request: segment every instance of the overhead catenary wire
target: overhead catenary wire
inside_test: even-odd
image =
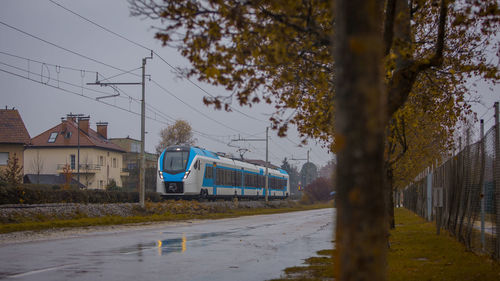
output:
[[[124,72],[126,72],[126,70],[121,69],[111,65],[98,60],[92,58],[82,54],[61,46],[57,44],[51,42],[27,32],[8,24],[2,21],[0,21],[0,25],[1,24],[14,30],[26,35],[27,36],[34,38],[45,43],[53,46],[60,49],[78,56],[94,62],[108,67],[117,70]]]
[[[51,42],[40,37],[27,32],[11,25],[7,23],[0,21],[0,25],[1,24],[12,29],[31,37],[53,46],[60,49],[78,56],[83,58],[105,66],[119,71],[123,73],[128,72],[128,71],[93,58]],[[209,96],[214,96],[192,81],[188,81],[198,87]],[[266,122],[256,118],[253,116],[243,113],[243,115],[249,118],[257,120],[257,121]],[[158,53],[154,52],[165,64],[169,63],[162,57]],[[149,50],[151,50],[145,46],[139,43],[140,47]],[[177,71],[179,70],[172,65],[168,65]],[[122,39],[129,41],[129,39],[123,36]],[[156,111],[161,113],[161,110],[155,109]],[[134,99],[128,96],[136,102],[137,102],[137,99]],[[107,31],[113,33],[109,28]],[[100,25],[100,28],[107,29]],[[117,36],[120,34],[116,33],[117,34],[113,34]],[[124,93],[122,89],[119,91]],[[233,108],[234,111],[238,111],[237,110]],[[50,1],[53,2],[55,5],[55,1]],[[109,104],[104,102],[100,103]],[[234,130],[234,128],[231,129]]]
[[[84,55],[53,43],[44,39],[29,33],[10,25],[0,21],[0,24],[2,24],[8,27],[24,34],[31,37],[39,40],[43,42],[51,45],[58,48],[76,55],[89,60],[120,71],[123,73],[130,73],[131,71],[124,70],[120,68],[111,65],[97,60]],[[211,118],[197,110],[196,110],[206,117],[215,122],[233,130],[233,131],[242,132],[242,131],[237,130],[226,125],[218,121],[215,121],[215,119]],[[163,89],[163,90],[167,90],[155,81],[152,80],[152,82]],[[193,109],[194,108],[190,106],[190,108],[192,108]],[[133,74],[137,76],[139,75]],[[177,98],[180,100],[182,99]]]
[[[68,93],[96,102],[118,109],[122,111],[130,113],[137,116],[141,115],[140,113],[115,105],[111,103],[100,100],[96,100],[95,98],[67,89],[49,84],[46,84],[40,81],[24,76],[20,74],[9,71],[0,68],[0,71],[13,76],[31,81],[39,84],[59,90]],[[218,143],[225,144],[224,142],[214,138],[207,134],[197,130],[193,129],[192,131],[200,136]],[[161,120],[158,120],[150,116],[146,116],[147,119],[166,125],[170,125],[172,124]]]
[[[112,31],[111,29],[107,28],[100,24],[68,8],[53,0],[48,0],[52,3],[63,9],[80,18],[87,22],[92,24],[130,43],[146,50],[150,51],[169,67],[179,74],[181,74],[178,68],[175,67],[171,64],[159,54],[151,48],[149,48],[116,32]],[[215,96],[187,77],[186,76],[186,80],[199,89],[211,97],[215,98]],[[268,121],[261,120],[255,117],[245,113],[233,107],[231,109],[251,119],[262,122],[267,123]]]
[[[50,63],[41,61],[34,59],[17,55],[12,54],[4,51],[0,51],[0,54],[3,54],[8,56],[13,57],[24,60],[34,62],[41,64],[45,64],[46,65],[74,71],[78,71],[79,72],[83,70],[84,71],[91,73],[98,73],[95,71],[83,69],[80,69],[72,67],[64,66]]]
[[[221,122],[215,119],[200,111],[186,102],[181,99],[174,94],[170,91],[164,87],[154,80],[151,80],[151,82],[166,93],[173,97],[188,107],[202,115],[207,118],[217,123],[222,126],[237,132],[245,133],[243,131],[230,127]]]
[[[122,72],[111,77],[106,77],[96,71],[85,69],[80,69],[73,67],[64,66],[52,63],[42,61],[35,59],[22,56],[2,51],[0,51],[0,54],[3,54],[12,57],[28,61],[37,63],[43,65],[55,67],[57,73],[57,69],[63,69],[70,70],[78,72],[94,73],[104,78],[99,81],[109,80],[109,79],[117,77],[121,75],[127,74],[136,70],[140,69],[140,67],[133,69],[128,71]],[[113,87],[128,97],[132,99],[136,102],[138,102],[138,99],[134,98],[118,87]],[[89,88],[83,88],[90,91],[102,93],[107,94],[107,93]],[[82,87],[77,85],[66,82],[65,83],[77,87]],[[8,66],[15,68],[17,68],[13,66],[8,64],[2,63]],[[23,71],[27,71],[26,70],[19,68],[16,69]],[[27,72],[31,74],[35,74],[28,70]],[[56,79],[60,80],[59,78]]]
[[[158,53],[151,49],[143,45],[105,27],[90,19],[85,17],[78,13],[52,0],[48,0],[52,3],[91,24],[92,24],[132,44],[149,51],[152,51],[155,55],[157,57],[168,66],[174,70],[175,72],[180,73],[179,69],[175,67],[171,64]],[[232,128],[208,116],[197,109],[193,107],[162,86],[160,84],[153,80],[153,83],[164,91],[195,111],[207,118],[219,124],[220,125],[237,132],[242,132],[242,131]],[[267,121],[264,121],[247,114],[235,108],[231,107],[231,109],[251,119],[258,121],[267,123]],[[214,97],[215,96],[194,82],[190,79],[186,77],[189,82],[209,96]],[[291,142],[295,145],[297,144]]]
[[[61,79],[56,80],[63,84],[75,87],[76,88],[80,88],[89,91],[101,94],[108,94],[110,93],[90,88],[81,86],[73,83],[67,82]],[[148,110],[156,115],[160,115],[172,122],[175,122],[176,118],[170,116],[164,113],[160,110],[151,105],[147,104],[147,107],[151,109]],[[29,75],[34,75],[42,77],[40,74],[32,72],[31,71],[2,62],[0,64],[13,68],[17,70],[25,72]],[[207,134],[196,130],[192,130],[205,137],[210,137],[214,135]],[[47,65],[56,66],[55,64],[50,64],[46,62],[31,60],[38,63]],[[62,88],[57,86],[51,85],[47,85],[47,83],[41,83],[49,86],[59,88],[63,91],[70,91],[70,90]],[[71,91],[74,94],[88,98],[94,99],[96,98],[86,96],[75,92]],[[136,99],[125,93],[124,94],[126,95],[137,103],[141,102]],[[25,59],[24,57],[13,55],[18,58]],[[106,79],[110,79],[112,77],[106,78],[100,74],[98,74]],[[41,82],[33,79],[29,79],[35,82]],[[216,142],[225,143],[218,140]],[[73,69],[76,70],[81,71],[81,69],[77,69]],[[124,90],[117,89],[122,92]],[[155,119],[151,117],[147,119]],[[107,102],[103,104],[108,104]],[[129,112],[133,111],[127,110]]]

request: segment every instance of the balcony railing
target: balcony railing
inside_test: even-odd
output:
[[[80,171],[80,173],[94,173],[100,171],[102,166],[97,164],[81,164],[79,165]],[[71,165],[67,164],[58,164],[57,167],[57,171],[60,173],[64,172],[64,168],[68,166],[70,169],[72,173],[78,172],[77,171],[76,165],[72,169]]]

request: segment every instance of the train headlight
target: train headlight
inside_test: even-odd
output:
[[[183,178],[183,179],[187,179],[187,178],[189,175],[191,171],[192,170],[188,170],[185,174]]]
[[[158,173],[159,177],[162,181],[164,177],[163,176],[163,172],[162,171],[158,171]]]

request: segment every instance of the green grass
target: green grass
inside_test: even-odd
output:
[[[479,256],[471,252],[467,252],[464,246],[442,229],[440,236],[436,235],[435,224],[427,222],[423,219],[405,209],[396,209],[396,215],[397,228],[390,233],[391,246],[388,255],[387,281],[408,280],[437,280],[441,281],[464,280],[479,280],[483,281],[494,280],[500,280],[500,263],[493,261],[485,256]],[[334,273],[333,258],[335,250],[322,250],[317,253],[321,256],[307,259],[304,266],[288,268],[284,270],[284,277],[274,280],[334,280]]]
[[[84,217],[68,219],[37,218],[43,221],[27,221],[16,223],[8,223],[0,225],[0,233],[6,233],[18,231],[52,229],[52,228],[75,227],[97,226],[108,225],[114,225],[134,223],[154,222],[165,221],[175,221],[193,219],[219,219],[253,215],[272,214],[299,211],[326,208],[332,208],[331,204],[321,203],[323,204],[303,205],[299,205],[294,207],[282,208],[267,208],[222,210],[218,212],[206,213],[174,213],[168,212],[160,214],[143,215],[122,217],[118,216],[88,217]]]

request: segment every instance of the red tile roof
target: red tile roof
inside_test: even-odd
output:
[[[23,144],[28,144],[30,141],[30,136],[18,111],[14,109],[0,109],[0,143]]]
[[[31,141],[31,147],[78,147],[78,124],[69,118],[68,119],[35,137]],[[94,147],[121,152],[125,152],[122,148],[106,139],[89,127],[88,134],[81,129],[80,132],[80,147]],[[58,133],[54,142],[49,143],[48,141],[52,133]],[[66,124],[66,130],[63,129],[65,122]]]

